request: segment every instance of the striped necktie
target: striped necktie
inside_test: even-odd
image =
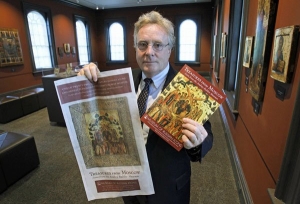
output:
[[[145,85],[139,96],[137,101],[138,103],[138,105],[140,117],[145,113],[147,105],[146,105],[149,94],[149,89],[151,82],[152,84],[152,79],[150,78],[146,78],[144,79]]]

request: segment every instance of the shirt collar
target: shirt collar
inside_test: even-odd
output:
[[[169,70],[169,62],[167,66],[167,67],[158,74],[151,78],[153,82],[154,87],[157,88],[164,82],[167,76],[167,74]],[[142,71],[142,82],[146,77],[145,75]]]

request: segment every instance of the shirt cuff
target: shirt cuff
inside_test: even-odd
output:
[[[199,161],[201,160],[201,156],[200,152],[201,150],[202,144],[199,145],[195,147],[190,149],[186,149],[187,152],[189,156],[191,161],[194,162]]]

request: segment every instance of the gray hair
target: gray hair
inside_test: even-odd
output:
[[[166,32],[168,36],[168,42],[171,49],[175,44],[174,27],[173,23],[169,20],[163,17],[159,12],[155,11],[151,11],[140,16],[138,20],[134,25],[134,47],[136,47],[137,43],[137,35],[140,29],[144,26],[150,24],[156,24],[161,26]]]

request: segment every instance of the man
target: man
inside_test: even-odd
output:
[[[143,127],[143,136],[145,140],[146,147],[155,193],[156,194],[145,196],[133,196],[123,197],[125,204],[147,204],[188,204],[190,199],[190,180],[191,172],[190,161],[200,161],[212,147],[213,138],[210,121],[206,122],[203,126],[197,122],[188,118],[183,118],[183,126],[182,137],[184,148],[179,152],[162,139],[144,124]],[[134,44],[136,52],[136,60],[141,70],[133,70],[133,77],[138,97],[145,85],[144,78],[151,78],[153,82],[150,85],[149,97],[147,103],[147,109],[152,104],[162,90],[166,87],[176,74],[175,70],[170,66],[169,61],[170,55],[175,42],[174,31],[173,24],[167,19],[162,17],[158,12],[153,11],[140,16],[135,24],[134,33]],[[100,72],[94,64],[89,64],[79,71],[78,75],[84,75],[90,80],[96,82]]]

